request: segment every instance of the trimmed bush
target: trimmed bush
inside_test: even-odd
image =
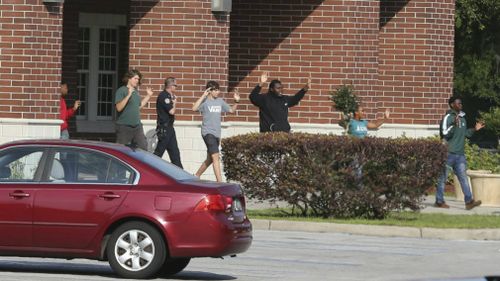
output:
[[[300,133],[253,133],[222,139],[222,159],[227,180],[240,182],[249,198],[260,200],[285,201],[300,211],[302,215],[312,214],[316,216],[344,218],[358,217],[371,218],[384,218],[389,211],[407,209],[418,210],[426,190],[436,182],[446,157],[446,148],[438,141],[410,139],[391,139],[373,138],[357,139],[347,136],[319,135]]]

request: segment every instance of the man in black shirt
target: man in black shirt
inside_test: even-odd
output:
[[[272,131],[290,132],[290,125],[288,119],[288,108],[292,107],[298,104],[305,94],[309,89],[311,85],[311,78],[308,78],[307,84],[298,92],[294,96],[282,95],[282,83],[278,80],[271,80],[269,87],[269,92],[266,94],[260,94],[263,84],[268,80],[268,73],[265,72],[261,75],[259,83],[252,91],[249,97],[251,102],[256,106],[259,107],[259,114],[260,132],[274,132]]]
[[[176,134],[173,125],[175,117],[175,98],[174,92],[177,86],[175,78],[169,76],[164,83],[164,90],[159,95],[156,102],[157,116],[157,131],[158,143],[154,153],[156,156],[162,157],[166,149],[172,163],[181,168],[183,168],[181,163],[180,154],[176,138]]]

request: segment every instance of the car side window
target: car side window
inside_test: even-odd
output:
[[[112,160],[107,179],[107,183],[124,183],[122,184],[132,183],[133,179],[133,171],[125,165],[116,160]]]
[[[43,149],[32,147],[24,147],[22,148],[8,149],[4,151],[0,152],[0,182],[32,182],[36,181],[37,171],[39,171],[39,164],[43,154]]]
[[[131,169],[117,160],[103,153],[80,149],[64,149],[55,152],[49,175],[49,181],[54,182],[79,183],[121,183],[125,184],[132,182],[134,173]]]

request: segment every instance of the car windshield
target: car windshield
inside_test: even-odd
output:
[[[136,149],[135,151],[128,152],[127,154],[132,157],[146,164],[168,176],[178,181],[182,181],[191,180],[197,179],[197,177],[174,165],[153,154],[140,149]]]

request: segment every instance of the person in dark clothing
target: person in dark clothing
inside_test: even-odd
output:
[[[259,83],[252,91],[249,97],[251,102],[256,106],[259,107],[259,118],[260,132],[290,132],[290,125],[288,119],[288,114],[289,108],[297,105],[311,86],[311,78],[308,78],[307,84],[298,92],[294,96],[282,95],[282,83],[278,80],[271,80],[269,87],[269,92],[266,94],[260,94],[263,84],[268,80],[268,73],[265,72],[261,75]]]
[[[156,156],[162,157],[166,149],[170,159],[173,164],[181,168],[183,168],[181,161],[175,130],[173,126],[175,118],[175,102],[176,98],[174,92],[177,87],[175,78],[169,76],[164,83],[164,90],[159,95],[156,102],[157,118],[157,131],[158,143],[154,153]]]

